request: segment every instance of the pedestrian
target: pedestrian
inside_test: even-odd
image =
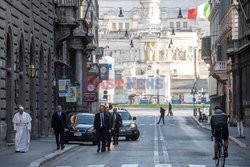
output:
[[[100,111],[95,115],[94,122],[94,128],[96,131],[96,135],[98,147],[97,152],[100,152],[100,148],[102,153],[106,151],[106,135],[110,125],[109,124],[109,119],[107,115],[106,113],[105,115],[105,106],[103,105],[100,106]]]
[[[109,106],[109,107],[106,108],[105,113],[107,116],[109,121],[109,125],[110,125],[107,132],[106,137],[108,151],[110,151],[111,141],[112,135],[111,131],[112,132],[111,128],[112,128],[111,124],[112,126],[112,116],[111,112],[113,112],[112,109],[113,108],[111,104],[111,102]]]
[[[14,125],[15,139],[15,152],[20,152],[24,153],[28,152],[30,143],[31,124],[32,119],[28,113],[24,112],[24,108],[20,105],[18,107],[18,111],[14,116],[12,121]]]
[[[109,112],[112,113],[113,111],[113,107],[111,103],[109,103],[109,107],[107,108],[109,108]]]
[[[118,145],[119,134],[119,130],[122,125],[122,121],[121,117],[119,113],[117,113],[117,108],[115,108],[113,109],[112,122],[112,127],[111,131],[112,129],[113,141],[113,145]]]
[[[56,138],[57,150],[59,150],[61,145],[61,150],[63,150],[65,148],[64,143],[64,132],[65,128],[67,128],[66,116],[64,112],[62,111],[62,107],[63,106],[59,105],[57,107],[56,113],[55,111],[52,117],[52,121],[51,126],[53,131],[54,129],[54,133]]]
[[[164,119],[165,117],[165,109],[161,107],[160,108],[160,116],[159,120],[157,124],[158,124],[162,121],[161,120],[163,121],[163,125],[165,125]]]
[[[170,116],[168,115],[173,116],[172,107],[171,103],[169,101],[168,112],[167,116]]]

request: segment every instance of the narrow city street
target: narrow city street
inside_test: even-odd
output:
[[[126,141],[125,139],[121,138],[118,146],[112,147],[111,152],[99,153],[96,152],[97,147],[85,144],[43,165],[43,167],[118,167],[122,166],[123,167],[172,167],[210,167],[215,166],[215,162],[212,160],[213,154],[213,144],[211,140],[211,133],[207,130],[200,128],[191,116],[193,111],[189,110],[174,110],[174,116],[170,117],[169,115],[165,120],[165,125],[157,125],[159,113],[159,109],[129,109],[132,115],[137,117],[137,123],[140,129],[141,135],[138,141]],[[230,141],[229,157],[226,161],[226,167],[249,167],[250,163],[249,156],[249,150],[243,149],[231,142]]]

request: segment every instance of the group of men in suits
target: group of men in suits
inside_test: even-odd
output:
[[[112,105],[110,103],[109,108],[108,108],[103,105],[100,106],[100,111],[95,115],[94,124],[94,128],[96,131],[97,143],[98,147],[97,152],[105,152],[106,150],[106,146],[108,149],[108,151],[110,151],[111,141],[112,135],[113,137],[113,145],[118,145],[119,131],[119,129],[122,125],[122,120],[120,114],[118,113],[116,108],[113,109]]]
[[[113,138],[113,145],[118,145],[119,132],[119,128],[122,126],[122,120],[120,114],[117,113],[117,109],[115,107],[114,110],[111,104],[108,108],[103,105],[100,106],[100,111],[95,115],[94,122],[94,128],[96,131],[96,136],[98,147],[97,153],[98,152],[102,152],[106,151],[106,147],[108,147],[108,151],[110,151],[111,141],[112,136]],[[54,132],[56,138],[57,150],[62,149],[62,150],[65,148],[64,143],[64,132],[67,127],[66,115],[62,110],[62,106],[58,104],[57,108],[52,117],[51,127]]]

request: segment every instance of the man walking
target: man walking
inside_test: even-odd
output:
[[[121,117],[119,113],[117,113],[117,108],[114,108],[113,110],[112,121],[112,125],[113,141],[113,145],[118,145],[119,134],[119,130],[122,125],[122,121]]]
[[[111,133],[112,131],[111,130],[112,126],[111,128],[112,122],[112,113],[111,115],[112,109],[113,108],[111,104],[110,102],[109,107],[106,108],[105,113],[108,118],[109,122],[109,126],[110,125],[107,131],[106,138],[108,151],[110,151],[111,141],[112,134]]]
[[[105,109],[106,109],[104,105],[101,105],[100,108],[100,112],[99,112],[95,115],[94,122],[94,129],[96,130],[96,134],[98,147],[97,152],[100,152],[100,148],[102,153],[106,151],[106,136],[108,132],[109,126],[109,119],[107,115],[106,113],[105,115]]]
[[[167,116],[170,116],[168,115],[173,116],[172,107],[171,103],[170,102],[168,108],[168,112]]]
[[[62,111],[62,107],[63,106],[59,105],[57,107],[56,113],[55,111],[52,117],[52,121],[51,125],[53,130],[54,130],[55,135],[56,139],[57,149],[58,150],[61,148],[58,146],[61,146],[62,151],[65,148],[64,143],[64,131],[66,127],[67,129],[66,117],[65,113]]]
[[[18,107],[18,112],[14,115],[13,120],[15,135],[15,151],[18,152],[24,152],[22,153],[28,152],[29,148],[30,141],[31,125],[31,120],[32,120],[29,114],[25,112],[24,113],[24,109],[20,104]]]
[[[164,119],[165,115],[165,109],[161,107],[160,108],[160,116],[159,120],[157,124],[158,124],[162,121],[161,120],[163,121],[163,125],[165,125]]]

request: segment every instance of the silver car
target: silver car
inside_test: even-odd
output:
[[[128,111],[124,109],[118,109],[117,111],[121,116],[123,124],[119,131],[119,136],[123,136],[127,138],[125,139],[128,140],[130,139],[134,141],[138,139],[140,135],[140,133],[136,123],[135,124],[136,117],[132,117]]]

